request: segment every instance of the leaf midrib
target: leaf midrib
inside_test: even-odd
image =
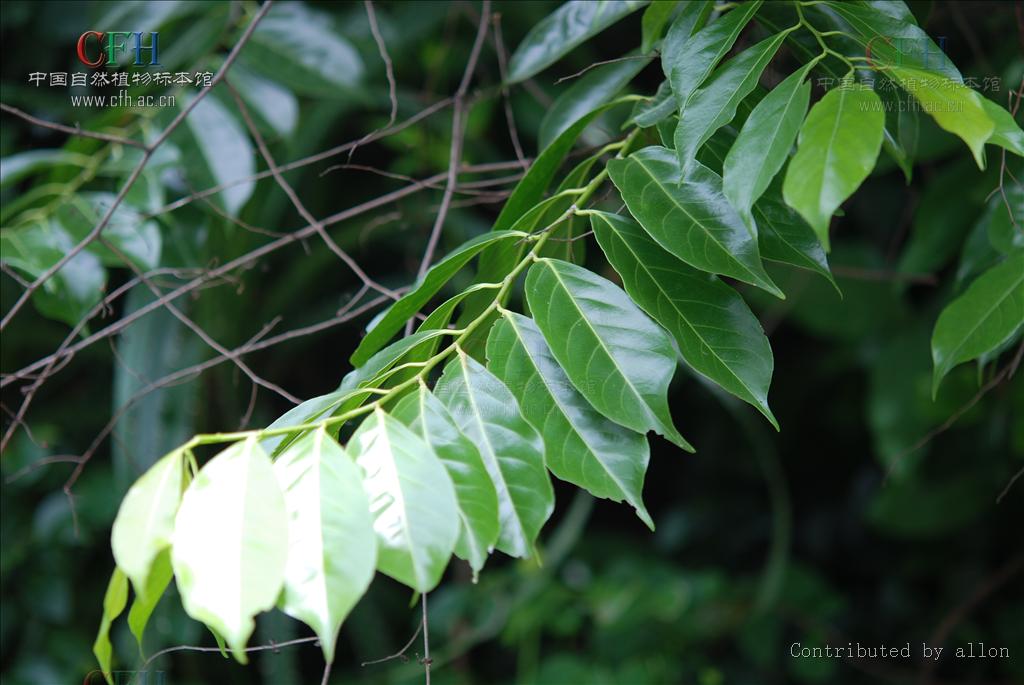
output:
[[[706,237],[714,243],[725,256],[725,258],[740,267],[759,284],[764,284],[763,280],[745,264],[737,260],[735,256],[729,251],[705,225],[694,217],[669,191],[639,157],[631,157],[636,163],[651,179],[661,190],[664,196],[668,197],[674,206],[684,213],[695,225],[699,227]],[[743,227],[744,234],[749,235],[747,228]],[[726,230],[732,230],[726,226]]]
[[[551,387],[532,356],[519,328],[511,317],[506,317],[513,329],[527,358],[533,367],[534,372],[546,389],[554,405],[562,415],[566,423],[573,433],[577,435],[590,452],[606,474],[612,479],[625,499],[631,502],[632,498],[628,493],[620,478],[609,469],[603,460],[597,457],[597,453],[585,437],[573,424],[558,397],[551,391]]]
[[[975,325],[971,327],[967,334],[963,336],[958,344],[950,352],[946,360],[947,366],[950,359],[954,358],[956,353],[964,346],[969,338],[973,336],[979,327],[1001,306],[1003,302],[1013,294],[1014,290],[1024,283],[1024,272],[1020,277],[1001,295],[983,315],[977,319]]]
[[[637,263],[641,267],[663,296],[677,313],[682,321],[711,353],[714,357],[740,384],[755,399],[757,398],[751,387],[737,375],[689,321],[678,307],[672,297],[668,294],[640,256],[636,253],[625,239],[620,236],[611,223],[605,221],[623,245],[634,257]]]

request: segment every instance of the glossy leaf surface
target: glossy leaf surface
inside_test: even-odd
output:
[[[997,348],[1012,336],[1024,322],[1024,253],[1017,252],[982,274],[970,284],[964,293],[947,305],[940,315],[934,329],[931,345],[934,366],[933,381],[933,396],[944,376],[957,364],[979,357]]]
[[[768,406],[767,397],[774,364],[771,348],[758,321],[738,293],[714,276],[694,270],[661,248],[634,221],[617,215],[602,213],[592,215],[592,224],[599,243],[612,266],[621,275],[627,294],[674,336],[684,359],[692,368],[761,411],[777,429],[777,423]]]
[[[652,237],[664,248],[693,267],[713,273],[731,276],[781,296],[781,292],[766,273],[761,262],[757,242],[722,193],[721,178],[702,165],[695,164],[691,174],[681,183],[678,159],[672,150],[651,146],[634,153],[624,160],[612,160],[608,165],[609,173],[632,214]]]
[[[455,487],[460,523],[459,535],[455,548],[456,555],[469,562],[475,574],[482,569],[497,540],[499,532],[498,496],[480,453],[470,439],[462,433],[444,404],[424,386],[420,385],[417,390],[401,400],[393,411],[394,417],[409,427],[427,443],[442,462]]]
[[[654,430],[685,450],[693,449],[674,427],[668,408],[666,395],[675,367],[675,354],[667,335],[643,313],[624,292],[611,282],[581,267],[557,260],[541,259],[529,269],[526,284],[526,296],[535,320],[554,356],[576,388],[602,414],[621,425],[641,433]]]
[[[496,490],[500,525],[496,548],[512,556],[532,557],[537,534],[554,509],[554,495],[545,467],[544,446],[540,435],[522,416],[516,399],[506,386],[480,363],[460,350],[457,355],[447,366],[435,389],[437,396],[445,405],[461,430],[477,447]]]

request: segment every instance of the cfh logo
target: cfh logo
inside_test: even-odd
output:
[[[115,66],[121,54],[134,53],[135,58],[133,64],[137,66],[160,66],[159,57],[159,32],[149,32],[149,45],[144,44],[144,32],[112,31],[105,32],[97,31],[85,31],[77,40],[77,58],[87,67],[96,68],[107,65]],[[148,63],[143,62],[143,53],[148,53],[149,59]]]

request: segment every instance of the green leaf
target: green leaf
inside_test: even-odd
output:
[[[679,162],[674,152],[666,148],[653,146],[639,150],[623,160],[610,160],[608,170],[631,213],[661,246],[693,267],[709,272],[730,276],[762,288],[780,297],[782,293],[766,273],[761,262],[757,242],[722,193],[721,178],[702,165],[695,163],[691,173],[681,184]]]
[[[1011,114],[997,103],[982,97],[981,101],[984,111],[993,122],[994,128],[990,138],[987,142],[1002,147],[1019,156],[1024,156],[1024,132]]]
[[[67,165],[78,167],[85,167],[91,160],[90,156],[63,149],[34,149],[0,158],[0,187],[5,187],[31,175],[51,168]]]
[[[236,216],[249,199],[255,188],[255,180],[241,181],[255,175],[254,149],[245,131],[228,110],[214,98],[205,97],[195,106],[176,135],[183,151],[185,169],[191,185],[200,188],[231,184],[226,189],[209,199],[221,206],[232,216]],[[178,99],[179,105],[183,110],[194,98],[187,93]]]
[[[1008,254],[1017,249],[1024,248],[1024,185],[1017,183],[1006,183],[1002,191],[995,194],[989,202],[987,232],[991,245],[1003,254]]]
[[[661,248],[632,220],[614,214],[596,213],[591,215],[592,225],[599,244],[613,267],[622,277],[626,293],[673,336],[684,359],[693,369],[755,407],[778,429],[778,425],[769,408],[767,398],[774,363],[771,348],[758,321],[738,293],[714,276],[692,269]]]
[[[576,263],[581,263],[585,260],[586,250],[586,241],[579,238],[589,231],[585,218],[575,214],[571,215],[550,231],[549,238],[537,254],[541,256],[549,256],[563,259]],[[594,164],[598,162],[602,155],[598,153],[583,160],[567,174],[557,188],[556,193],[570,189],[584,187],[590,179]],[[575,198],[566,198],[567,202],[552,205],[538,223],[544,226],[556,221],[571,205]]]
[[[458,356],[448,363],[435,388],[436,395],[447,408],[462,432],[476,445],[496,490],[498,502],[499,528],[496,548],[514,557],[530,557],[534,552],[535,539],[554,508],[554,495],[545,467],[544,445],[539,434],[522,416],[516,399],[505,385],[482,365],[459,349]]]
[[[172,545],[172,564],[184,608],[191,617],[206,624],[222,636],[240,663],[247,663],[245,646],[254,629],[254,615],[274,607],[283,585],[288,543],[287,518],[283,495],[274,475],[271,462],[254,437],[225,449],[203,467],[185,492],[176,519]]]
[[[902,87],[919,101],[924,109],[941,128],[960,137],[970,148],[979,168],[985,168],[984,146],[995,130],[995,124],[984,104],[984,98],[967,86],[931,72],[895,66],[889,68],[888,72]]]
[[[652,58],[639,55],[634,51],[623,57],[622,61],[595,67],[579,78],[551,104],[542,120],[539,133],[539,149],[544,150],[564,131],[583,116],[612,99],[623,88],[646,66],[651,62]]]
[[[750,209],[764,192],[787,159],[808,108],[811,83],[804,81],[809,68],[805,66],[785,79],[756,105],[745,122],[723,165],[723,192],[751,231],[756,231],[756,224]]]
[[[923,274],[934,273],[954,258],[961,249],[966,234],[977,217],[985,196],[990,192],[993,179],[983,176],[969,159],[964,156],[951,163],[943,166],[930,176],[922,188],[916,205],[908,238],[900,253],[899,271],[909,274]],[[957,197],[957,202],[949,202],[950,197]]]
[[[137,641],[141,655],[143,655],[143,641],[145,628],[152,613],[162,597],[173,576],[173,571],[170,558],[170,550],[165,548],[155,558],[151,566],[150,572],[141,592],[137,591],[128,615],[128,621],[129,629]]]
[[[823,248],[809,225],[774,192],[763,196],[754,206],[753,215],[759,227],[758,237],[761,254],[764,259],[812,271],[821,275],[839,290],[830,268]]]
[[[294,94],[285,86],[266,78],[242,64],[234,64],[230,71],[230,81],[253,115],[256,124],[267,131],[282,137],[287,137],[293,134],[299,118],[299,103]]]
[[[656,0],[651,2],[643,14],[641,20],[642,41],[641,46],[641,52],[646,54],[652,50],[655,45],[661,38],[662,33],[672,14],[678,4],[678,0]]]
[[[860,185],[874,167],[882,142],[884,115],[878,95],[872,90],[859,84],[851,87],[838,87],[827,92],[811,109],[800,131],[797,152],[790,163],[783,185],[783,195],[786,202],[803,216],[814,230],[825,248],[829,250],[829,225],[832,214]]]
[[[672,76],[681,66],[668,57],[681,54],[693,34],[704,26],[714,7],[714,3],[707,0],[691,0],[684,3],[675,17],[663,42],[661,49],[661,56],[662,70],[672,86]],[[680,104],[676,102],[677,109]]]
[[[259,24],[242,54],[242,63],[257,73],[268,77],[299,93],[315,96],[336,97],[355,94],[365,69],[358,52],[336,29],[330,16],[307,7],[302,3],[285,3],[274,8]]]
[[[679,32],[671,33],[663,47],[662,59],[680,112],[685,110],[691,95],[705,80],[721,59],[732,47],[740,33],[762,5],[761,0],[743,3],[712,23],[694,33],[685,40],[679,40]]]
[[[341,624],[372,582],[377,559],[376,540],[369,502],[362,486],[360,472],[351,457],[321,428],[292,443],[274,464],[274,472],[283,491],[288,520],[288,549],[280,606],[285,613],[306,623],[317,635],[327,663],[333,662],[335,645]]]
[[[936,323],[931,344],[934,368],[933,379],[933,398],[943,377],[958,364],[981,356],[1000,346],[1024,323],[1024,253],[1018,251],[979,276],[961,295],[944,308]]]
[[[818,273],[827,279],[838,291],[838,287],[829,267],[825,253],[811,228],[792,208],[785,204],[781,197],[780,180],[776,177],[769,189],[754,205],[753,216],[758,228],[758,244],[763,259],[793,266]],[[723,129],[702,149],[701,160],[721,169],[735,134],[728,129]]]
[[[645,101],[638,101],[626,125],[633,124],[641,128],[648,128],[653,126],[676,113],[677,109],[669,82],[665,79],[659,86],[654,96]]]
[[[412,290],[396,301],[368,332],[350,358],[351,363],[357,367],[362,366],[373,354],[379,350],[401,329],[405,322],[424,306],[457,272],[486,247],[497,242],[525,237],[524,233],[516,231],[493,231],[478,236],[468,241],[446,256],[427,271],[422,280],[415,285]]]
[[[530,268],[526,282],[526,297],[535,320],[554,356],[574,385],[599,412],[617,423],[640,433],[654,430],[686,451],[694,450],[673,426],[667,403],[667,390],[676,366],[676,355],[666,334],[643,313],[616,285],[585,269],[559,260],[541,259]]]
[[[708,82],[692,94],[682,112],[674,137],[676,150],[684,175],[697,152],[716,131],[734,119],[739,103],[755,88],[764,69],[774,56],[787,35],[783,32],[770,37],[745,50],[722,65],[712,74]]]
[[[570,0],[533,27],[516,49],[509,62],[508,84],[516,83],[527,79],[538,73],[559,59],[580,44],[646,4],[646,2],[631,0]]]
[[[33,302],[44,316],[75,326],[100,301],[106,282],[106,273],[96,254],[84,249],[71,259],[33,294]],[[77,243],[60,223],[54,219],[27,226],[0,230],[0,253],[3,261],[32,279],[38,278],[61,259]]]
[[[351,438],[347,448],[363,472],[363,484],[369,497],[378,545],[377,569],[419,592],[430,592],[439,582],[454,548],[459,532],[458,512],[454,487],[444,467],[432,450],[420,437],[378,408],[366,418]]]
[[[161,551],[170,545],[183,487],[184,451],[177,449],[159,460],[131,486],[123,500],[112,528],[111,543],[114,557],[118,566],[132,582],[137,594],[144,594],[154,560]]]
[[[470,563],[475,576],[482,569],[498,538],[499,530],[498,500],[497,493],[481,456],[473,442],[461,432],[445,406],[421,383],[418,390],[402,399],[393,410],[393,416],[410,428],[428,444],[443,464],[454,484],[460,522],[460,532],[455,547],[455,554]]]
[[[902,2],[850,2],[846,0],[827,0],[821,7],[830,11],[821,13],[828,23],[857,37],[871,66],[903,65],[940,73],[958,82],[963,79],[952,62],[921,28],[917,26],[912,14]]]
[[[112,647],[109,637],[110,624],[123,612],[127,602],[128,586],[127,578],[119,568],[115,568],[108,584],[103,603],[103,613],[99,630],[93,646],[93,652],[96,657],[105,678],[109,684],[113,685],[111,669],[112,659]]]
[[[517,399],[526,419],[538,429],[544,442],[547,467],[559,478],[585,489],[595,496],[619,502],[625,500],[635,509],[639,518],[653,531],[654,525],[642,501],[643,482],[649,459],[649,448],[645,437],[613,423],[599,413],[576,391],[552,354],[540,331],[532,320],[506,310],[490,332],[487,346],[488,368],[499,378],[504,380]]]

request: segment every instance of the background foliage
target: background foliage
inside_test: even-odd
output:
[[[903,682],[920,676],[921,662],[791,660],[789,644],[944,642],[949,648],[972,640],[1009,648],[1016,659],[943,662],[935,682],[1011,682],[1021,677],[1020,487],[996,501],[1024,459],[1024,386],[1019,377],[995,384],[1014,354],[952,369],[933,402],[929,341],[938,313],[1015,238],[998,212],[999,163],[979,172],[961,142],[922,116],[898,125],[913,128],[916,164],[911,180],[885,156],[835,222],[830,263],[843,299],[817,274],[769,268],[786,301],[740,285],[771,339],[776,361],[770,406],[783,431],[776,433],[752,410],[682,372],[670,389],[671,411],[700,452],[688,456],[656,438],[643,497],[658,530],[652,534],[628,510],[555,481],[556,510],[539,546],[544,565],[495,557],[475,585],[466,566],[455,563],[431,598],[430,634],[438,682]],[[2,668],[4,682],[74,682],[94,667],[91,648],[110,565],[109,529],[127,486],[159,457],[197,432],[267,425],[292,405],[278,393],[256,385],[230,361],[160,383],[168,374],[217,357],[211,348],[168,310],[159,309],[89,346],[40,387],[3,457]],[[158,271],[157,288],[168,290],[305,224],[271,177],[242,182],[224,193],[162,212],[179,197],[267,169],[229,91],[220,85],[153,160],[108,231],[114,247],[83,253],[4,330],[3,371],[10,375],[52,352],[103,294],[131,284],[132,267]],[[390,105],[385,71],[362,4],[282,3],[273,9],[229,75],[278,163],[299,159],[389,126]],[[355,319],[335,321],[335,313],[376,299],[315,235],[205,284],[178,304],[217,343],[232,350],[275,323],[261,338],[325,321],[330,324],[244,356],[249,367],[296,398],[317,396],[334,389],[380,300]],[[28,72],[75,71],[73,45],[81,31],[116,24],[160,31],[165,64],[214,71],[259,8],[249,3],[6,3],[3,8],[3,102],[45,119],[152,137],[176,112],[72,109],[66,90],[29,86]],[[503,45],[490,32],[470,92],[463,160],[469,164],[513,161],[504,170],[464,177],[442,233],[439,255],[490,228],[515,180],[517,141],[528,157],[557,136],[545,114],[575,104],[595,88],[594,72],[557,84],[557,80],[640,42],[641,12],[625,17],[507,96],[516,130],[509,128],[499,58],[556,6],[544,3],[497,4]],[[6,114],[0,139],[4,240],[3,311],[8,313],[23,289],[17,280],[59,254],[87,232],[139,157],[137,150],[46,130]],[[448,168],[452,109],[445,106],[406,129],[287,174],[311,214],[323,218]],[[467,3],[380,3],[375,9],[398,83],[398,123],[457,91],[474,40],[481,7]],[[385,289],[399,289],[414,280],[442,193],[443,173],[430,187],[330,227],[332,237]],[[1014,7],[999,3],[910,3],[919,23],[938,37],[965,76],[1000,77],[1001,91],[984,93],[1002,104],[1021,79],[1020,35],[1012,33]],[[342,627],[336,681],[405,682],[423,678],[416,663],[358,666],[399,650],[420,620],[403,587],[381,576]],[[213,653],[175,652],[155,663],[174,682],[307,682],[320,677],[320,650],[303,645],[252,654],[248,669]],[[147,653],[174,645],[215,645],[170,597],[159,605],[146,633]],[[153,294],[138,283],[81,331],[86,336],[152,302]],[[633,60],[610,65],[634,91],[652,95],[662,78],[657,64]],[[305,637],[305,627],[277,613],[260,617],[253,645]],[[615,137],[624,114],[611,112],[584,134],[581,147],[593,148]],[[592,238],[570,244],[590,268],[615,279]],[[788,45],[763,79],[776,85],[801,55]],[[5,431],[24,399],[22,381],[4,386]],[[125,660],[137,650],[123,619],[113,630],[114,652]],[[737,47],[747,48],[766,36],[762,26],[741,35]],[[132,396],[155,380],[160,387],[124,409]],[[46,243],[18,245],[32,226]],[[89,454],[68,496],[61,488]],[[463,274],[443,294],[452,295],[470,283]]]

